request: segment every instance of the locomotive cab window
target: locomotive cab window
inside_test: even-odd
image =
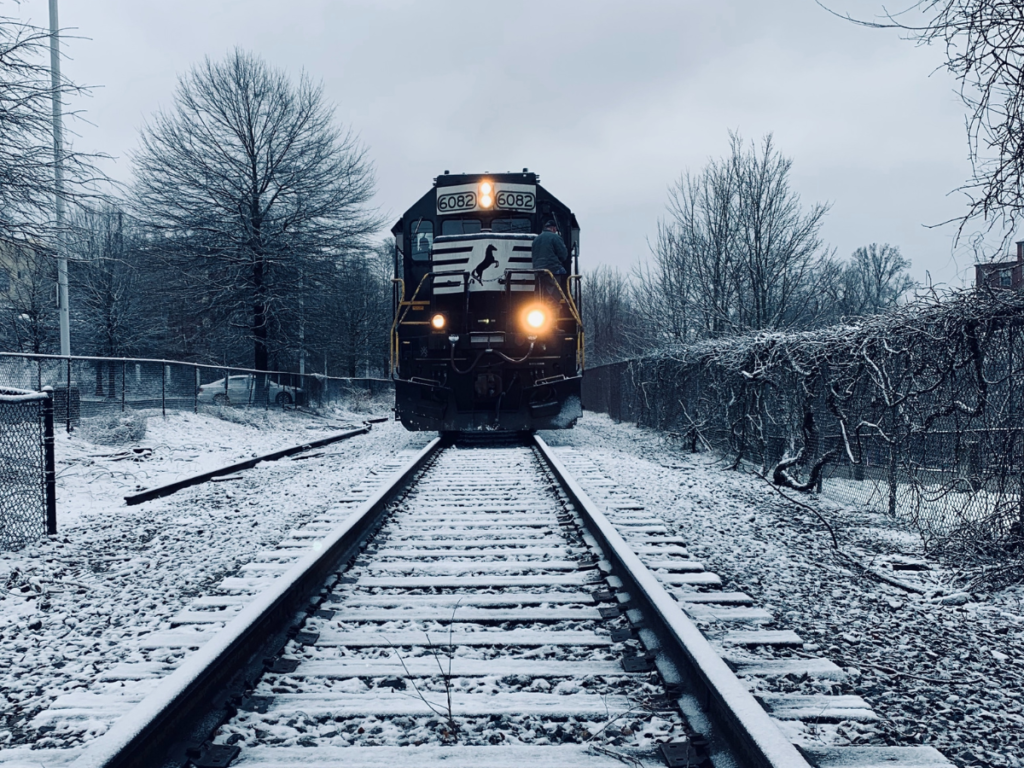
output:
[[[492,220],[492,231],[506,233],[531,233],[531,222],[529,218],[523,217],[517,217],[515,218],[503,218]]]
[[[411,256],[414,261],[425,261],[428,259],[433,240],[433,222],[421,219],[412,223],[411,228]]]
[[[442,235],[453,235],[472,234],[480,232],[482,227],[480,219],[449,219],[442,222]]]

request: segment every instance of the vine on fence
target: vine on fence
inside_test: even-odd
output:
[[[876,508],[914,524],[930,546],[954,547],[981,555],[1024,550],[1024,295],[1008,291],[965,291],[942,298],[928,297],[854,324],[801,333],[769,333],[708,341],[588,372],[586,406],[680,435],[691,449],[713,449],[730,457],[733,467],[754,466],[778,485],[799,491],[821,490],[849,503]]]

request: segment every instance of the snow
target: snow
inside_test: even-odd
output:
[[[380,403],[372,414],[335,410],[318,416],[296,411],[238,411],[221,408],[223,419],[213,413],[160,415],[159,411],[147,413],[147,434],[138,446],[153,449],[150,453],[94,445],[83,438],[84,430],[56,435],[58,536],[0,556],[0,578],[6,587],[0,595],[0,689],[5,699],[0,720],[0,763],[7,762],[8,748],[31,745],[37,748],[78,746],[106,732],[111,720],[97,712],[95,717],[55,717],[43,713],[71,701],[63,697],[89,694],[111,711],[152,691],[162,675],[178,667],[189,651],[165,646],[146,650],[146,638],[171,629],[171,619],[221,582],[334,502],[345,498],[352,487],[378,472],[383,458],[426,442],[392,422],[374,425],[372,432],[318,449],[318,458],[261,463],[232,482],[206,483],[132,508],[124,504],[123,495],[360,425],[368,415],[380,415],[387,405]],[[123,672],[135,665],[145,673],[140,680],[123,680]]]
[[[812,513],[784,500],[760,478],[731,470],[708,454],[691,454],[679,443],[657,432],[617,423],[605,415],[586,412],[573,431],[542,433],[586,488],[596,496],[614,487],[666,523],[687,550],[723,579],[724,589],[749,594],[756,605],[773,613],[776,622],[765,629],[793,630],[805,641],[802,649],[722,647],[726,658],[743,672],[785,659],[795,663],[804,657],[824,657],[842,668],[843,675],[744,675],[746,685],[756,693],[844,694],[861,696],[882,719],[873,723],[806,724],[789,721],[785,733],[809,750],[825,750],[833,745],[933,745],[960,766],[1024,767],[1024,587],[983,594],[966,587],[962,563],[938,561],[927,554],[921,538],[885,515],[814,496],[798,495],[801,502],[813,505],[836,530],[845,551],[884,575],[891,574],[924,593],[919,594],[874,581],[833,554],[829,533]],[[924,563],[929,570],[893,570],[892,563]],[[713,635],[717,625],[701,620],[698,624]],[[932,765],[930,753],[922,752],[923,764]],[[591,476],[604,486],[589,486]]]
[[[707,454],[690,454],[662,435],[586,412],[574,430],[543,435],[561,457],[575,459],[571,470],[588,493],[613,494],[606,506],[626,512],[639,501],[643,517],[664,521],[643,541],[680,547],[722,578],[724,590],[773,616],[763,630],[796,632],[804,642],[799,648],[721,646],[722,652],[754,695],[830,693],[861,697],[881,719],[873,722],[785,723],[786,735],[818,754],[841,745],[934,745],[960,765],[1024,768],[1024,587],[981,593],[967,583],[960,564],[935,560],[916,534],[881,514],[812,496],[800,496],[835,527],[845,552],[877,571],[904,581],[920,594],[877,582],[833,554],[829,534],[813,514],[782,499],[759,478],[726,469]],[[275,574],[241,569],[298,531],[294,546],[310,546],[305,526],[317,512],[378,471],[385,458],[424,445],[425,439],[391,422],[375,425],[371,433],[316,450],[317,458],[266,463],[224,482],[203,484],[129,509],[123,495],[358,425],[368,414],[339,411],[320,416],[280,411],[228,412],[232,422],[209,414],[149,414],[143,454],[87,443],[79,433],[57,435],[59,536],[0,557],[0,690],[5,698],[0,719],[0,764],[36,764],[29,746],[72,748],[46,754],[52,765],[68,762],[111,725],[101,711],[119,711],[147,694],[189,654],[184,648],[143,648],[147,634],[172,631],[172,620],[228,576],[248,588],[268,584]],[[352,734],[339,726],[327,743],[388,743],[388,738],[433,741],[444,723],[428,716],[399,721],[368,716]],[[521,663],[578,658],[583,663],[605,663],[595,650],[549,646],[525,652]],[[538,718],[512,715],[506,737],[524,743],[568,738],[543,732]],[[500,543],[479,534],[486,547],[540,544],[541,532],[518,526]],[[709,610],[693,619],[715,643],[729,628]],[[468,529],[447,528],[463,540],[458,556],[490,556],[467,542]],[[528,691],[492,677],[481,677],[478,690]],[[701,596],[685,585],[669,587],[679,600],[694,601]],[[83,710],[79,719],[51,715],[57,705]],[[409,531],[401,546],[437,548]],[[469,660],[485,665],[494,660],[469,648]],[[567,696],[573,692],[553,677],[551,687]],[[615,725],[629,731],[640,725],[627,719]],[[565,733],[593,724],[569,721]],[[377,651],[363,648],[355,658],[371,658]],[[478,732],[493,735],[484,718]],[[627,540],[636,528],[621,528]],[[288,728],[286,738],[303,738]]]

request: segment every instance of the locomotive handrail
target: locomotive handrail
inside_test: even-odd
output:
[[[508,278],[509,274],[518,273],[531,274],[535,275],[546,274],[552,281],[565,301],[578,328],[577,339],[577,359],[578,367],[582,371],[585,365],[584,331],[582,319],[570,292],[566,292],[551,271],[547,269],[506,268],[505,273],[507,290],[510,285]],[[567,286],[569,280],[580,280],[582,275],[568,275],[567,280]],[[510,291],[506,290],[506,294],[510,297]]]
[[[577,311],[575,303],[565,292],[553,273],[547,269],[506,268],[505,273],[506,277],[510,274],[514,273],[535,274],[533,275],[546,274],[557,287],[560,295],[565,299],[574,320],[582,327],[582,320]],[[577,278],[580,276],[568,276]]]
[[[399,305],[399,310],[405,306],[405,311],[401,313],[396,311],[391,330],[391,347],[390,372],[393,377],[398,365],[399,347],[399,342],[397,329],[402,323],[409,310],[413,305],[420,290],[428,277],[434,277],[433,271],[424,274],[414,292],[411,299],[405,300],[405,281],[397,278],[392,280],[401,282],[402,290],[402,298]]]
[[[585,370],[585,345],[584,340],[585,332],[579,309],[572,297],[572,292],[569,290],[569,299],[572,303],[572,307],[577,318],[578,318],[577,355],[580,371]],[[567,285],[570,280],[577,282],[577,290],[579,291],[581,287],[581,281],[582,275],[576,274],[567,276]]]

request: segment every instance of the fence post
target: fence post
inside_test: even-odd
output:
[[[71,367],[72,363],[70,355],[67,359],[66,376],[66,404],[65,408],[66,412],[66,431],[70,434],[72,430],[71,423]]]
[[[46,535],[56,535],[57,529],[55,478],[54,423],[54,395],[52,387],[47,386],[43,390],[47,397],[43,402],[43,416],[44,436],[43,443],[44,465],[44,486],[46,510]]]
[[[896,513],[897,499],[897,450],[894,442],[889,442],[889,448],[888,485],[888,512],[890,516],[895,517]]]
[[[1024,471],[1018,468],[1018,524],[1018,528],[1024,535]],[[1020,457],[1021,453],[1017,451],[1016,456]]]
[[[161,368],[162,373],[161,378],[162,389],[161,393],[162,409],[162,416],[166,419],[166,379],[167,365],[162,363]]]
[[[198,398],[199,388],[201,384],[201,372],[199,367],[195,367],[195,382],[194,407],[194,413],[198,414]]]
[[[126,361],[122,360],[122,389],[121,408],[122,414],[125,410],[126,390]]]

